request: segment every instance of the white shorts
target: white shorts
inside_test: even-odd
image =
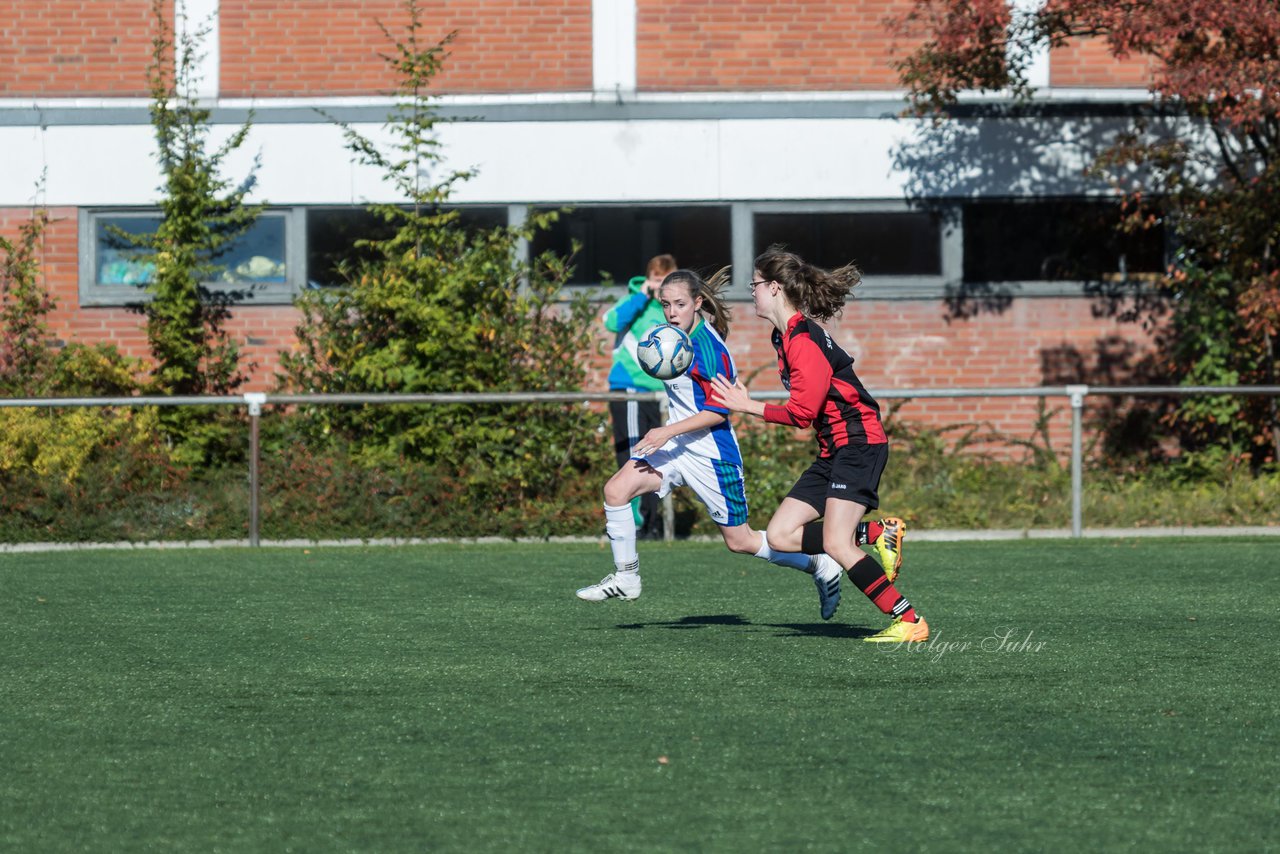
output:
[[[671,451],[664,448],[637,459],[650,466],[662,475],[662,483],[658,491],[659,497],[664,497],[678,486],[689,485],[707,509],[712,520],[718,525],[731,527],[747,523],[748,511],[742,466],[707,457],[684,450]]]

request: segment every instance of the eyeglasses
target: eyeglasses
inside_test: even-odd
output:
[[[770,280],[758,280],[756,281],[752,281],[749,283],[751,292],[753,293],[758,285],[770,284]]]

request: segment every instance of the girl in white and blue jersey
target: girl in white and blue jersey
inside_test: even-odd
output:
[[[577,597],[587,601],[637,598],[641,591],[635,522],[629,503],[637,496],[656,491],[661,498],[677,486],[690,486],[721,531],[728,549],[813,574],[818,587],[824,620],[834,613],[838,597],[840,566],[826,556],[772,551],[763,532],[750,528],[740,449],[726,408],[711,380],[718,374],[736,378],[736,367],[725,343],[730,315],[719,294],[729,277],[726,268],[707,281],[689,270],[676,270],[663,280],[658,296],[668,323],[688,333],[694,350],[693,364],[682,376],[664,382],[670,413],[668,424],[650,430],[637,442],[631,459],[604,485],[606,526],[616,570],[597,584],[577,590]]]

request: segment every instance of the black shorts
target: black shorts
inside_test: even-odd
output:
[[[888,443],[847,445],[839,448],[832,457],[819,457],[800,477],[786,496],[803,502],[816,509],[820,515],[824,515],[826,502],[830,498],[852,501],[871,509],[878,508],[878,488],[888,455]]]

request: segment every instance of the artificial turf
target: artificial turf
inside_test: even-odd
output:
[[[0,850],[389,851],[790,851],[1275,850],[1279,845],[1280,541],[1239,539],[909,544],[901,588],[934,627],[931,643],[910,648],[861,643],[886,621],[849,583],[837,618],[823,624],[809,578],[709,544],[641,544],[644,595],[634,603],[584,604],[572,592],[609,571],[607,547],[573,544],[79,552],[0,555]]]

